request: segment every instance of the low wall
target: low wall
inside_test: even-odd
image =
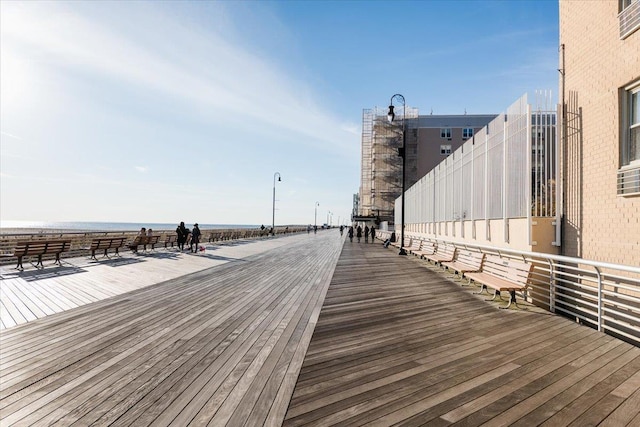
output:
[[[554,245],[555,235],[554,218],[537,217],[532,219],[531,229],[529,230],[529,219],[525,218],[485,220],[475,220],[440,222],[436,223],[406,224],[405,232],[422,238],[435,240],[442,239],[464,244],[484,245],[516,250],[554,254],[559,254],[559,247]],[[401,231],[397,223],[396,233],[399,237]]]

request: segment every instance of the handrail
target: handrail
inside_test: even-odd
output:
[[[520,255],[532,258],[541,258],[568,263],[576,263],[596,267],[619,270],[636,274],[640,274],[640,267],[629,266],[627,265],[610,263],[590,260],[582,258],[578,258],[537,252],[524,251],[515,249],[500,247],[496,247],[484,245],[464,243],[445,239],[428,239],[456,245],[464,245],[483,250],[505,252],[515,255]]]

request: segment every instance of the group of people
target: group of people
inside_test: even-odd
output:
[[[193,229],[191,230],[185,226],[184,222],[180,222],[180,223],[176,229],[177,238],[177,242],[178,248],[182,251],[184,251],[185,244],[189,245],[190,252],[197,253],[199,249],[199,247],[201,232],[197,223],[193,224]]]
[[[355,231],[356,238],[358,243],[360,243],[364,232],[365,243],[368,243],[369,239],[369,236],[371,236],[371,241],[374,242],[375,238],[375,228],[373,225],[369,228],[366,224],[363,230],[362,225],[357,225],[354,231],[354,226],[349,226],[348,229],[347,234],[351,242],[353,242],[354,232]],[[343,235],[343,226],[340,226],[340,234]]]

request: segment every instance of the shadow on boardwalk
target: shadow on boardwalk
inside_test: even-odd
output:
[[[611,337],[532,307],[528,310],[498,310],[495,305],[470,293],[476,289],[465,288],[426,267],[426,261],[398,256],[396,249],[383,249],[380,244],[359,244],[346,242],[328,292],[283,425],[341,425],[494,425],[593,425],[604,421],[614,426],[639,425],[638,406],[640,399],[640,349]]]

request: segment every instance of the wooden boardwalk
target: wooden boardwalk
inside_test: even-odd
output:
[[[581,426],[595,425],[618,426],[640,426],[640,349],[560,317],[544,313],[531,307],[525,310],[500,310],[462,287],[425,267],[425,261],[395,255],[397,251],[347,242],[331,283],[283,425],[402,426],[478,426]]]
[[[535,310],[500,310],[413,257],[401,257],[377,244],[343,244],[336,231],[293,236],[245,246],[246,255],[228,253],[223,262],[207,268],[203,260],[186,260],[196,267],[177,266],[175,259],[159,259],[160,265],[137,263],[125,278],[104,273],[91,275],[90,287],[98,289],[122,285],[122,292],[8,328],[0,331],[0,425],[111,425],[156,426],[427,425],[510,425],[533,426],[640,425],[640,349],[568,320]],[[52,286],[69,286],[69,297],[85,284],[80,275],[68,274],[48,283]],[[163,282],[142,287],[135,267],[146,276],[158,270],[171,277]]]
[[[270,250],[100,301],[84,305],[3,330],[0,337],[0,425],[168,425],[280,425],[283,418],[321,306],[342,246],[337,231],[275,239],[280,245]],[[137,276],[132,274],[127,281],[136,282]]]

